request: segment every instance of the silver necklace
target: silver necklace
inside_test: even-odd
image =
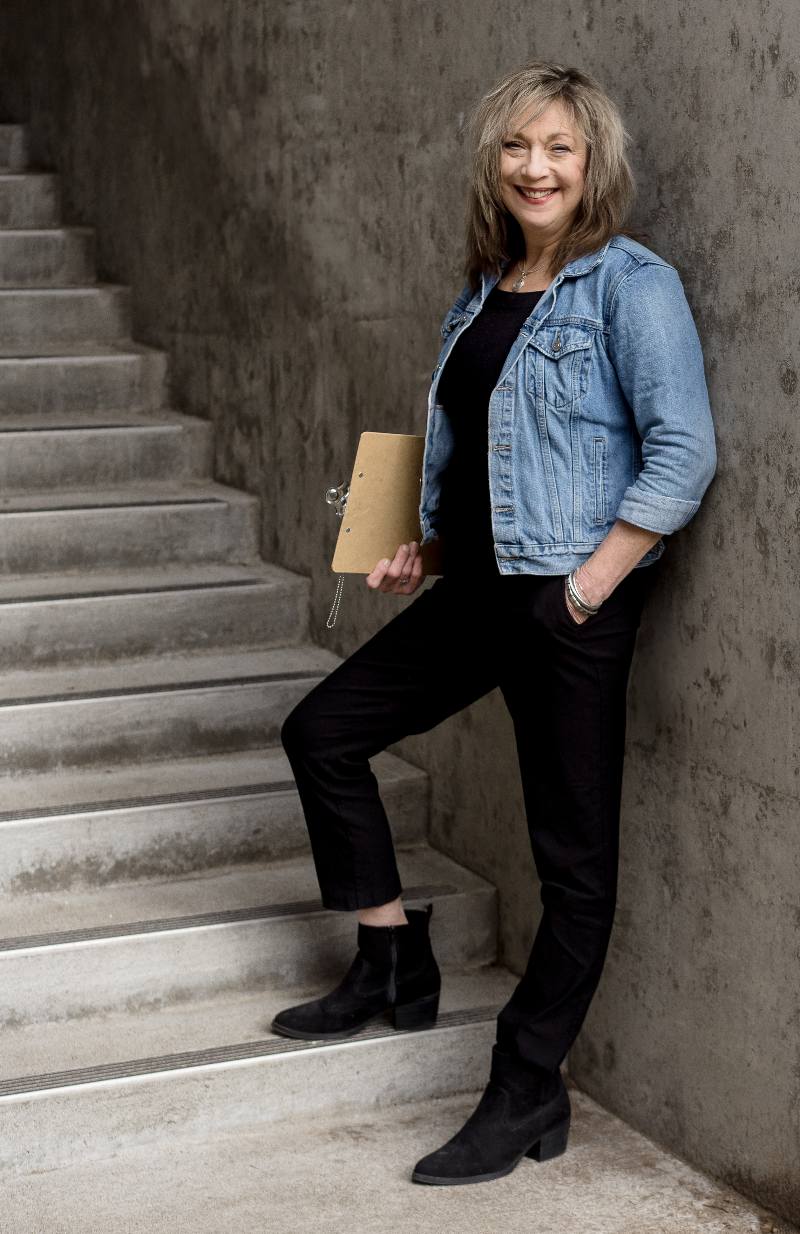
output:
[[[521,272],[519,276],[513,284],[511,290],[515,292],[519,291],[525,280],[532,271],[534,267],[532,266],[526,270],[524,267],[522,261],[518,262],[518,267]]]

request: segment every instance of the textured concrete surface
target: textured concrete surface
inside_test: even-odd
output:
[[[266,982],[290,984],[300,972],[323,983],[334,969],[345,971],[352,959],[356,925],[353,915],[321,911],[312,867],[305,854],[300,858],[252,863],[90,889],[6,898],[0,911],[0,1022],[2,1026],[70,1018],[123,1006],[134,1009],[218,990],[240,989]],[[398,865],[412,900],[428,895],[434,903],[430,932],[439,962],[454,967],[490,963],[496,953],[496,889],[425,844],[398,850]]]
[[[291,983],[260,981],[252,989],[218,990],[206,997],[125,1008],[91,1014],[70,1020],[45,1020],[36,1024],[4,1028],[0,1076],[3,1080],[131,1061],[278,1038],[269,1030],[273,1018],[280,1010],[317,997],[336,983],[349,964],[340,960],[327,964],[324,976],[311,977],[308,965],[298,964]],[[443,1024],[446,1014],[486,1008],[486,1019],[492,1019],[510,996],[519,979],[504,967],[488,964],[466,969],[442,966],[443,978],[438,1012]],[[391,1044],[395,1038],[389,1013],[383,1019],[372,1021],[363,1032],[389,1028],[387,1066],[391,1067]],[[327,1083],[331,1104],[335,1106],[339,1095],[334,1084]]]
[[[584,1094],[572,1089],[573,1119],[567,1153],[543,1165],[524,1159],[510,1175],[488,1183],[457,1187],[420,1186],[409,1181],[414,1162],[450,1137],[474,1108],[478,1095],[396,1105],[394,1111],[366,1111],[362,1119],[297,1121],[290,1130],[254,1126],[199,1142],[173,1137],[167,1143],[134,1150],[98,1162],[24,1175],[4,1187],[4,1232],[15,1234],[46,1228],[50,1234],[126,1234],[146,1228],[149,1234],[189,1229],[195,1234],[262,1231],[266,1234],[341,1234],[380,1234],[395,1227],[411,1234],[460,1230],[470,1234],[588,1234],[790,1234],[791,1227],[668,1154],[600,1108]]]
[[[95,278],[94,269],[93,233],[90,229],[72,228],[60,230],[54,229],[49,231],[7,230],[0,234],[0,287],[69,286],[73,284],[92,284]]]
[[[14,1093],[0,1096],[0,1186],[21,1174],[75,1164],[146,1144],[163,1148],[166,1140],[186,1134],[200,1140],[253,1123],[280,1125],[284,1139],[297,1121],[336,1113],[340,1121],[351,1121],[370,1109],[392,1110],[405,1101],[429,1100],[473,1091],[484,1083],[495,1034],[495,1006],[485,1006],[441,1017],[434,1027],[421,1032],[398,1032],[379,1024],[371,1035],[302,1049],[268,1038],[263,1052],[251,1043],[232,1046],[232,1057],[202,1058],[187,1066],[186,1059],[150,1059],[150,1067],[138,1060],[115,1070],[116,1075],[42,1090],[23,1080]]]
[[[14,776],[12,785],[4,785],[0,818],[0,895],[25,898],[33,894],[175,875],[257,860],[271,860],[308,854],[308,832],[289,764],[281,745],[244,752],[79,769],[68,772],[62,767],[44,775]],[[422,842],[426,831],[428,783],[422,772],[385,751],[371,760],[397,845]]]
[[[48,353],[43,344],[38,345],[38,354],[20,356],[18,347],[13,357],[0,356],[0,411],[15,423],[27,417],[38,417],[44,411],[52,415],[93,412],[107,413],[115,410],[160,409],[164,403],[165,353],[126,342],[118,346],[94,344],[84,348],[74,343],[65,357],[63,346]]]
[[[719,433],[720,471],[698,518],[670,544],[642,631],[633,677],[618,922],[600,990],[569,1062],[583,1085],[603,1102],[703,1165],[800,1221],[800,1055],[797,686],[800,620],[798,569],[798,184],[795,146],[800,98],[800,20],[794,0],[712,7],[697,0],[542,3],[329,4],[306,0],[279,5],[172,0],[131,4],[8,0],[0,16],[5,119],[32,119],[39,164],[62,169],[68,222],[96,225],[102,277],[133,285],[134,332],[170,352],[175,403],[217,426],[217,475],[261,496],[263,553],[313,578],[313,627],[319,641],[345,655],[401,605],[349,577],[336,631],[324,629],[335,581],[327,565],[339,525],[321,494],[347,476],[360,430],[424,431],[424,394],[438,344],[437,323],[459,283],[464,112],[500,72],[533,54],[569,60],[595,72],[622,106],[641,194],[634,222],[650,229],[652,247],[678,267],[699,326]],[[399,751],[432,773],[432,840],[500,887],[505,960],[521,970],[539,915],[511,726],[496,694],[434,733],[403,742]],[[0,179],[0,217],[12,225],[27,186]],[[45,221],[55,187],[44,179],[38,189]]]

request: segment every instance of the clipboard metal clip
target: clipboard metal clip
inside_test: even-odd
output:
[[[337,516],[342,519],[345,512],[350,485],[345,482],[336,487],[328,488],[325,493],[325,502],[333,507]],[[344,574],[339,574],[337,582],[335,596],[326,624],[326,628],[332,628],[336,621],[344,582]]]
[[[334,506],[337,516],[342,517],[344,514],[349,493],[349,483],[343,483],[338,486],[326,490],[325,499],[328,504]]]

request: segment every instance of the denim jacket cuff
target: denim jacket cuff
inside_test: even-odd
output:
[[[686,525],[692,518],[699,508],[701,501],[672,498],[656,494],[646,494],[628,491],[624,496],[616,512],[616,517],[651,531],[663,534],[670,534]]]

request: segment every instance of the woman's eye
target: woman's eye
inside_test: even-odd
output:
[[[555,150],[559,151],[570,152],[570,148],[565,146],[564,146],[559,145],[554,147]]]
[[[522,143],[515,141],[508,141],[504,143],[504,148],[509,149],[517,149],[522,148]]]

